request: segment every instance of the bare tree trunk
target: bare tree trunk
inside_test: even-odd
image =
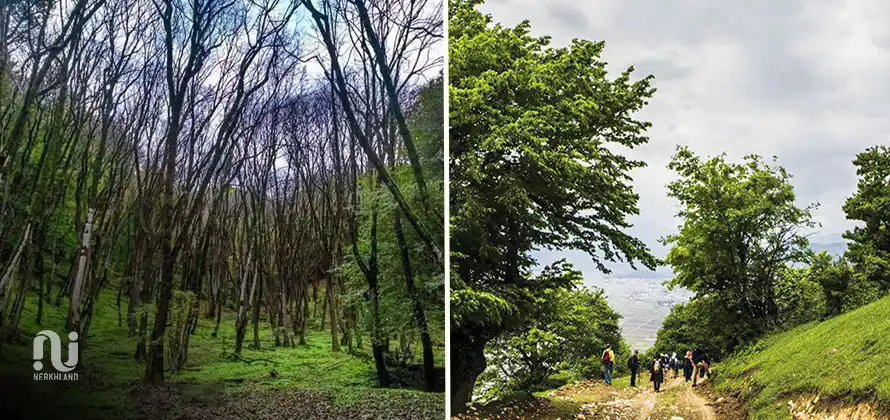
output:
[[[129,301],[127,307],[128,337],[134,337],[137,332],[137,327],[136,310],[140,303],[140,294],[143,277],[138,267],[141,267],[144,249],[145,235],[140,229],[136,232],[137,237],[135,241],[134,251],[131,266],[135,268],[129,284]]]
[[[337,319],[338,315],[337,311],[336,298],[335,281],[331,272],[326,277],[328,302],[328,306],[330,313],[330,326],[332,345],[332,352],[340,352],[340,343],[338,339],[338,323]]]
[[[260,305],[263,287],[263,282],[259,280],[259,272],[255,277],[251,293],[252,299],[252,313],[253,335],[254,342],[253,345],[253,349],[259,350],[260,348],[259,326],[260,314]]]
[[[70,331],[80,332],[81,325],[80,310],[80,302],[87,278],[90,249],[90,242],[93,224],[94,210],[91,208],[87,210],[87,215],[80,244],[78,250],[78,264],[74,279],[74,282],[69,303],[68,319],[67,323]]]
[[[0,278],[0,297],[7,295],[5,292],[7,286],[11,281],[16,272],[19,270],[19,263],[23,252],[30,239],[31,231],[31,224],[27,225],[24,233],[20,241],[19,247],[7,268],[2,278]]]
[[[20,281],[20,286],[9,315],[9,320],[4,323],[3,340],[7,341],[16,336],[21,315],[29,288],[31,279],[35,273],[36,260],[39,256],[36,250],[40,245],[40,235],[37,233],[27,248],[31,248],[27,251],[28,259],[25,270]]]
[[[401,217],[398,209],[394,209],[394,226],[398,244],[400,251],[403,274],[409,297],[411,301],[413,314],[417,327],[420,332],[423,354],[424,382],[426,391],[434,391],[436,384],[436,375],[431,340],[425,313],[415,288],[413,271],[410,262],[409,251],[405,240]]]
[[[308,307],[308,294],[305,289],[300,300],[298,303],[298,307],[301,313],[300,319],[299,338],[299,345],[307,345],[306,339],[307,333],[309,312]]]
[[[248,307],[247,284],[249,277],[253,274],[253,269],[249,266],[251,263],[251,258],[248,253],[247,263],[248,267],[243,270],[239,300],[239,307],[236,322],[236,333],[235,354],[240,355],[242,350],[246,326]]]
[[[222,297],[222,293],[221,289],[217,292],[219,295],[217,301],[218,301],[215,308],[215,315],[213,329],[212,333],[212,337],[217,337],[220,325],[221,319],[221,315],[224,303]]]

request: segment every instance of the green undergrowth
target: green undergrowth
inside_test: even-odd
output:
[[[890,296],[869,305],[820,323],[808,324],[769,337],[747,349],[739,352],[715,366],[713,385],[715,390],[737,395],[748,404],[750,417],[760,419],[791,419],[787,401],[802,395],[820,395],[821,399],[843,404],[873,403],[885,414],[890,415]]]
[[[186,404],[213,404],[214,399],[225,398],[249,392],[262,393],[264,399],[273,399],[289,390],[298,390],[320,395],[334,407],[346,408],[382,404],[392,408],[426,406],[428,412],[444,413],[444,395],[408,389],[377,389],[373,363],[367,356],[361,357],[347,353],[345,345],[339,353],[331,352],[331,337],[329,331],[309,331],[306,344],[293,347],[274,347],[274,332],[265,324],[260,332],[261,349],[253,349],[253,329],[248,325],[242,355],[245,361],[232,358],[235,336],[233,314],[225,314],[217,337],[212,337],[212,321],[202,318],[190,340],[188,363],[183,371],[166,373],[167,382],[178,392],[177,400]],[[78,381],[33,381],[32,338],[43,329],[64,332],[67,302],[58,307],[45,303],[41,325],[36,325],[37,297],[29,296],[21,321],[21,340],[0,347],[0,391],[13,400],[22,417],[57,418],[70,417],[72,413],[86,413],[80,418],[133,418],[137,416],[137,401],[145,389],[141,382],[144,372],[144,363],[134,359],[136,339],[127,337],[126,319],[119,325],[115,296],[108,293],[101,296],[95,307],[95,316],[86,340],[81,341]],[[436,351],[438,367],[444,365],[443,348]],[[121,310],[126,317],[126,301]],[[63,347],[67,348],[67,338],[63,337]]]

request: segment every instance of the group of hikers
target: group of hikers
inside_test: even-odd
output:
[[[698,348],[694,350],[687,351],[682,361],[677,358],[677,353],[654,355],[649,369],[650,379],[653,383],[655,392],[660,392],[662,384],[669,375],[673,378],[678,378],[681,368],[686,382],[693,381],[692,386],[697,386],[698,378],[710,377],[710,358],[705,350]],[[614,371],[615,355],[610,344],[606,344],[602,357],[603,368],[605,383],[611,385]],[[631,372],[630,387],[636,387],[636,380],[642,364],[639,355],[639,351],[635,350],[633,354],[627,361],[627,365]]]

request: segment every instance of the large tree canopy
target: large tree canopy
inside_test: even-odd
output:
[[[549,46],[549,37],[532,37],[527,21],[511,29],[500,26],[474,8],[474,2],[450,0],[450,89],[451,255],[455,275],[451,279],[453,406],[457,411],[468,401],[475,378],[485,369],[484,344],[531,313],[535,294],[554,287],[568,287],[570,277],[561,263],[535,277],[530,270],[536,263],[530,251],[540,248],[581,250],[589,254],[600,270],[607,271],[606,261],[640,262],[651,269],[657,263],[644,243],[625,232],[630,226],[626,216],[638,213],[638,197],[631,187],[630,171],[645,164],[622,156],[621,151],[646,143],[645,131],[650,125],[633,117],[654,93],[649,77],[633,81],[630,68],[611,80],[600,57],[605,44],[576,40],[563,49]]]
[[[795,204],[795,195],[790,181],[791,175],[780,166],[767,164],[760,156],[747,156],[742,164],[727,161],[725,154],[703,160],[685,147],[679,147],[668,167],[678,173],[679,179],[668,184],[669,194],[680,202],[679,217],[684,221],[678,233],[665,237],[662,242],[671,247],[665,262],[672,266],[675,277],[669,285],[690,288],[698,297],[707,296],[720,302],[715,307],[723,309],[720,319],[729,328],[726,332],[745,326],[742,330],[733,332],[727,350],[765,332],[777,324],[779,312],[776,295],[776,283],[791,263],[805,261],[809,252],[806,230],[815,226],[811,216],[812,205],[802,209]]]

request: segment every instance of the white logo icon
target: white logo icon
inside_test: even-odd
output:
[[[62,361],[62,344],[61,339],[58,334],[50,330],[43,330],[38,333],[34,339],[33,344],[33,357],[35,361],[33,365],[35,371],[40,372],[44,367],[43,363],[45,342],[49,339],[50,343],[50,360],[54,369],[62,374],[51,374],[35,373],[34,378],[36,380],[44,379],[53,380],[57,380],[61,379],[66,380],[77,379],[77,373],[67,374],[75,368],[78,362],[78,334],[75,332],[69,332],[68,357],[67,361]]]

